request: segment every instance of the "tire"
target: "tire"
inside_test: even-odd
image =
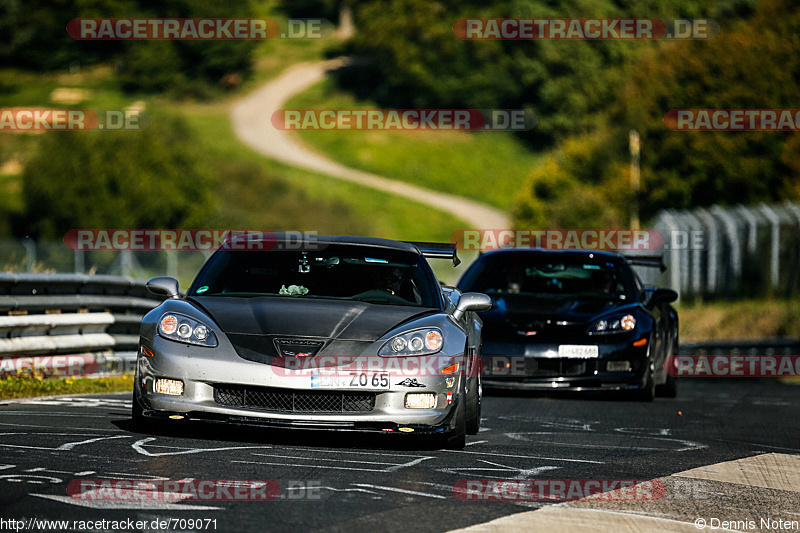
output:
[[[655,398],[656,388],[652,369],[648,367],[647,372],[647,376],[646,381],[644,387],[640,390],[636,391],[635,395],[635,399],[642,402],[652,402]]]
[[[667,376],[664,384],[657,387],[657,395],[670,398],[675,398],[677,395],[677,377],[669,374],[667,370]],[[678,351],[678,343],[677,336],[670,351],[672,355],[677,355]]]
[[[673,376],[668,375],[664,384],[657,387],[657,391],[658,395],[669,398],[675,398],[677,395],[677,378]]]
[[[136,396],[135,389],[132,395],[132,401],[131,416],[134,427],[141,429],[148,425],[148,420],[144,417],[143,413],[143,409]]]
[[[457,450],[461,450],[465,448],[466,444],[466,435],[467,431],[466,416],[466,390],[464,385],[462,385],[455,415],[455,426],[446,438],[445,445],[445,449]]]
[[[481,375],[478,374],[472,395],[468,396],[467,401],[466,432],[469,435],[477,435],[480,428],[481,413],[482,391]]]

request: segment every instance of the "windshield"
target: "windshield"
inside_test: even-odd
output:
[[[319,298],[355,300],[379,304],[400,305],[439,308],[437,282],[428,265],[417,254],[394,250],[361,246],[331,245],[320,251],[219,251],[210,259],[189,290],[189,296],[278,296],[288,298]]]
[[[529,255],[498,255],[486,257],[469,272],[465,276],[460,285],[461,290],[500,294],[523,295],[554,298],[571,297],[623,300],[627,299],[627,289],[624,277],[618,266],[611,262],[582,257],[572,258],[533,257]]]

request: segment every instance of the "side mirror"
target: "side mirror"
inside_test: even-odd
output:
[[[171,277],[162,276],[150,279],[145,286],[151,293],[173,299],[179,298],[179,285],[177,280]]]
[[[487,295],[482,293],[468,292],[462,294],[453,315],[456,320],[460,320],[467,311],[481,311],[490,309],[492,306],[492,299]]]
[[[678,298],[678,293],[671,289],[657,289],[652,293],[651,300],[654,304],[663,303],[670,303],[676,301]]]

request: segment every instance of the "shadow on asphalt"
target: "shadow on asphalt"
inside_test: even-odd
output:
[[[383,433],[377,434],[354,431],[322,429],[286,429],[224,423],[185,421],[167,422],[157,421],[148,423],[146,427],[141,428],[130,419],[118,419],[110,421],[116,428],[146,437],[165,437],[201,440],[212,442],[227,443],[232,442],[253,444],[280,445],[337,448],[373,448],[383,450],[436,450],[444,448],[443,440],[434,437],[395,433]]]

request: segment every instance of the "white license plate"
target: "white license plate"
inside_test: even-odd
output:
[[[340,389],[381,390],[389,390],[390,388],[388,373],[361,372],[342,372],[342,373],[311,375],[311,388]]]
[[[597,345],[559,345],[558,352],[558,357],[569,358],[597,358],[599,355],[599,350]]]

